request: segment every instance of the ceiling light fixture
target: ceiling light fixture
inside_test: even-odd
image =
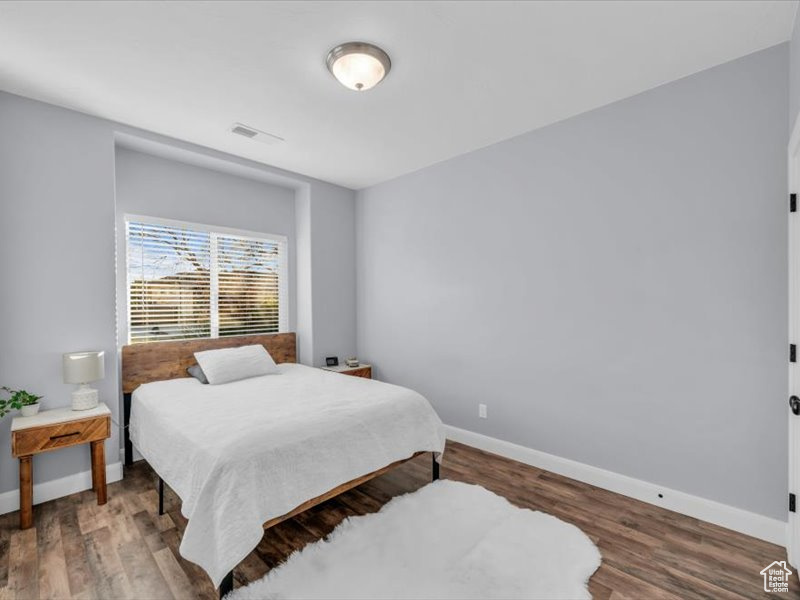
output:
[[[351,90],[360,91],[368,90],[380,83],[391,70],[391,61],[387,53],[377,46],[363,42],[349,42],[335,47],[328,54],[326,62],[329,70],[340,83]]]

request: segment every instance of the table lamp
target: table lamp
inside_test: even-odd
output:
[[[88,352],[76,352],[63,354],[63,379],[65,383],[79,384],[79,388],[72,392],[72,410],[84,410],[95,408],[98,404],[98,391],[87,384],[91,382],[102,379],[104,375],[104,351],[90,351]]]

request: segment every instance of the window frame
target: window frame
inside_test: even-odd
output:
[[[126,213],[123,217],[125,244],[125,264],[126,332],[127,344],[132,344],[131,333],[131,275],[129,265],[131,249],[129,226],[130,222],[156,226],[172,227],[210,234],[210,244],[209,274],[210,278],[210,337],[185,339],[219,339],[219,317],[218,310],[219,298],[217,253],[218,249],[214,239],[216,235],[233,236],[252,241],[266,241],[280,244],[278,300],[279,304],[278,333],[289,332],[290,313],[289,300],[289,249],[288,236],[186,221]],[[233,335],[223,337],[241,337],[251,335],[268,335],[250,333]],[[182,341],[182,339],[164,340],[167,341]]]

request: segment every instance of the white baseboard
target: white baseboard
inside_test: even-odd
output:
[[[455,427],[445,425],[447,438],[489,452],[499,455],[642,501],[705,521],[782,546],[786,545],[788,523],[768,517],[637,479],[498,439]]]
[[[786,545],[787,523],[782,521],[717,502],[602,469],[589,465],[474,432],[446,425],[447,438],[468,445],[577,480],[711,523],[782,546]],[[91,488],[91,471],[87,471],[34,485],[34,505]],[[19,510],[19,490],[12,490],[0,494],[0,515]],[[122,480],[122,462],[117,462],[106,466],[107,483]]]
[[[37,504],[89,489],[92,487],[91,471],[87,470],[76,474],[45,482],[34,484],[33,495],[33,503]],[[0,515],[19,510],[19,490],[17,489],[0,494]],[[122,462],[106,465],[106,473],[107,483],[121,480],[123,475]]]

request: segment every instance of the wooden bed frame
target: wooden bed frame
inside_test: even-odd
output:
[[[132,392],[140,385],[151,382],[187,377],[187,368],[195,364],[194,352],[256,344],[262,344],[277,363],[296,363],[296,333],[279,333],[247,336],[148,343],[122,346],[122,384],[124,404],[124,426],[125,466],[133,463],[133,447],[130,439],[129,430]],[[263,524],[265,530],[275,525],[374,478],[424,453],[419,451],[408,458],[397,461],[338,486],[321,495],[304,502],[284,515],[271,519]],[[221,598],[233,589],[233,569],[226,576],[220,585],[219,592]],[[439,466],[432,452],[432,480],[439,479]],[[159,514],[163,514],[163,481],[159,476]]]

